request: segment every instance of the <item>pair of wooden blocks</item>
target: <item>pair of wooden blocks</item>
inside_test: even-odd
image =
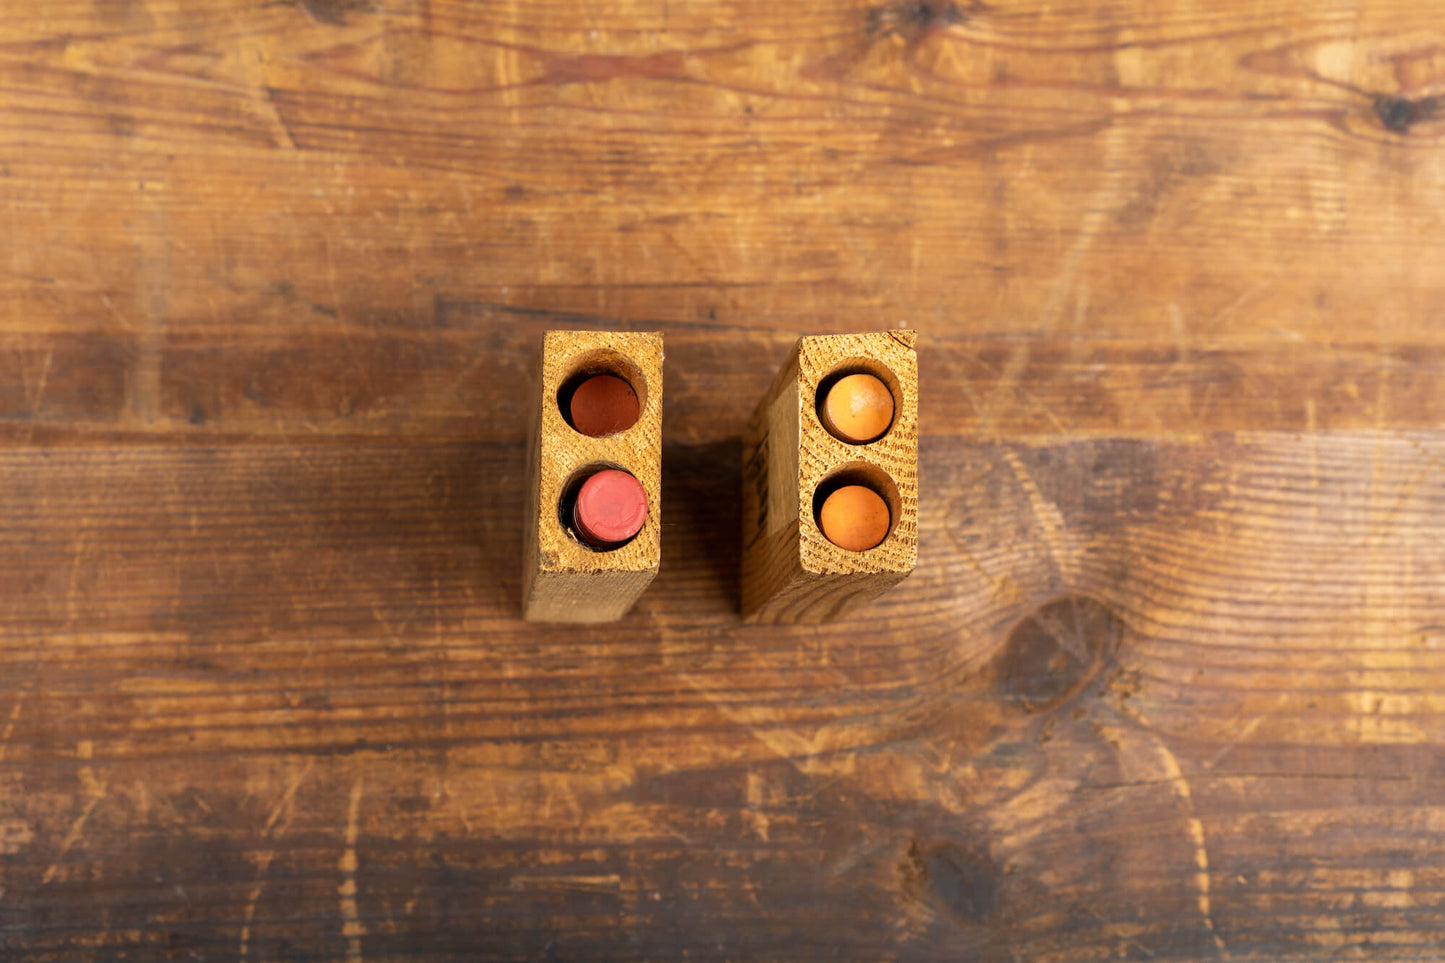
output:
[[[914,331],[802,337],[753,414],[742,440],[742,605],[744,617],[759,622],[813,622],[831,619],[879,595],[911,573],[917,560],[917,365]],[[545,334],[529,461],[523,614],[532,621],[603,622],[622,617],[654,578],[661,562],[661,430],[663,341],[660,333],[553,331]],[[634,538],[619,547],[601,552],[579,539],[569,507],[587,477],[610,467],[634,475],[646,495],[649,514]],[[818,413],[822,393],[843,376],[869,373],[884,383],[893,397],[893,420],[882,437],[859,445],[831,434]],[[823,535],[818,514],[828,494],[851,484],[866,487],[886,501],[889,518],[887,536],[865,552],[843,550]],[[595,438],[574,429],[565,410],[566,395],[582,378],[608,373],[626,380],[637,394],[638,417],[631,428]]]

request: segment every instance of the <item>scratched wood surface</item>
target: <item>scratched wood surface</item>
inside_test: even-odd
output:
[[[1442,0],[988,0],[966,3],[409,0],[0,0],[0,957],[6,960],[799,959],[1161,960],[1439,959],[1445,934],[1445,580],[1445,56]],[[821,628],[748,627],[738,622],[738,432],[798,335],[901,325],[919,330],[921,488],[918,572],[852,622]],[[665,332],[663,569],[635,612],[616,625],[567,632],[519,620],[526,413],[541,331],[565,326]]]

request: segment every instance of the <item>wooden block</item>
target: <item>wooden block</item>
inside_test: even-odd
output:
[[[582,331],[548,331],[544,337],[527,477],[528,497],[523,606],[526,620],[554,622],[605,622],[622,618],[654,578],[660,565],[661,431],[663,341],[662,334]],[[648,498],[648,516],[639,534],[620,548],[598,552],[580,540],[562,509],[589,474],[604,468],[621,468],[639,479]],[[639,418],[632,427],[607,437],[589,437],[573,428],[563,410],[567,392],[588,376],[601,373],[619,374],[631,384],[639,399]]]
[[[917,369],[914,331],[897,330],[873,333],[803,337],[753,415],[743,439],[743,544],[742,605],[745,618],[767,622],[810,622],[828,620],[874,598],[913,572],[917,557]],[[869,444],[852,444],[833,436],[823,425],[817,409],[819,390],[843,375],[868,371],[884,380],[894,397],[895,419],[886,434]],[[890,509],[891,531],[878,547],[859,552],[842,550],[822,535],[816,513],[824,497],[839,484],[861,483],[882,494]]]

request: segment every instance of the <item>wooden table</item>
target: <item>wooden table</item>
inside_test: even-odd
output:
[[[7,0],[0,35],[0,954],[5,961],[517,959],[1428,960],[1445,951],[1445,99],[1441,0],[988,0],[984,2],[513,0]],[[859,618],[829,627],[759,628],[738,621],[738,432],[799,334],[916,326],[922,386],[920,568]],[[665,331],[667,342],[663,573],[625,622],[576,632],[518,620],[526,401],[542,331],[566,327]]]

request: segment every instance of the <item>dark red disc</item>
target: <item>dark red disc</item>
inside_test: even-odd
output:
[[[571,423],[580,433],[594,437],[602,437],[626,430],[636,423],[640,413],[639,400],[631,385],[625,379],[609,374],[599,374],[584,381],[575,389],[570,402]]]

